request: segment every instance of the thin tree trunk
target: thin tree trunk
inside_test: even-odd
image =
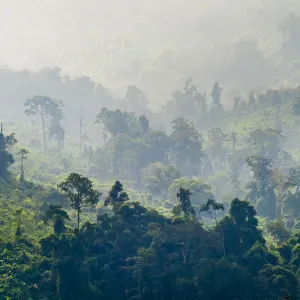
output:
[[[25,158],[21,157],[21,175],[20,180],[22,184],[24,181],[24,159]]]
[[[77,213],[77,225],[79,231],[80,225],[80,213],[78,208]]]
[[[42,111],[41,115],[42,119],[43,134],[44,150],[44,155],[48,154],[46,152],[46,138],[45,125],[44,114]]]
[[[224,234],[223,230],[219,225],[221,234],[222,245],[224,258],[226,259],[226,251],[224,239]]]

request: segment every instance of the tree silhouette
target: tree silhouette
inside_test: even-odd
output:
[[[221,240],[222,244],[223,252],[224,257],[226,257],[226,251],[224,241],[224,234],[222,226],[221,227],[218,221],[217,214],[218,211],[224,211],[224,204],[220,203],[218,203],[213,199],[208,199],[206,203],[202,205],[201,210],[200,208],[200,213],[203,212],[207,213],[210,217],[214,219],[216,225],[216,229],[219,229],[221,233]]]
[[[123,186],[120,181],[116,181],[109,193],[108,197],[105,199],[104,206],[112,205],[114,213],[116,214],[117,212],[118,207],[125,202],[129,200],[129,198],[126,192],[123,191]]]
[[[50,98],[51,97],[43,96],[35,96],[32,98],[30,98],[26,100],[24,105],[29,108],[25,109],[25,113],[27,116],[32,115],[37,115],[37,114],[41,116],[43,133],[44,148],[44,152],[45,156],[47,152],[46,143],[46,131],[45,124],[46,118],[50,119],[51,123],[53,123],[57,122],[61,120],[63,116],[62,107],[63,109],[64,105],[62,101],[55,100]]]
[[[174,208],[173,213],[176,215],[183,213],[183,215],[189,218],[194,218],[195,216],[195,211],[191,203],[190,198],[190,197],[192,194],[188,189],[180,188],[179,193],[177,193],[177,197],[179,202],[179,204]]]
[[[53,228],[56,235],[60,235],[60,234],[64,233],[65,229],[65,220],[67,220],[70,218],[69,217],[66,211],[63,210],[61,206],[52,205],[51,204],[46,212],[44,221],[46,223],[51,220],[53,223]]]
[[[79,230],[80,224],[80,214],[82,213],[82,209],[87,207],[91,207],[95,206],[98,202],[101,195],[102,194],[95,190],[94,191],[92,182],[87,178],[75,173],[71,173],[66,180],[59,184],[58,187],[61,188],[70,202],[72,207],[77,211],[77,226]]]
[[[247,188],[250,190],[247,197],[250,200],[257,203],[259,212],[263,215],[273,219],[276,217],[276,198],[275,194],[274,189],[276,185],[272,176],[272,160],[267,158],[257,155],[255,156],[251,156],[246,158],[246,162],[252,171],[254,180],[247,184]]]
[[[25,149],[21,149],[17,154],[18,155],[20,155],[21,159],[21,168],[20,181],[22,184],[25,180],[24,173],[24,160],[27,160],[27,156],[25,155],[29,154],[29,151]]]
[[[61,125],[60,126],[59,122],[55,122],[51,124],[49,130],[49,137],[52,138],[56,139],[57,143],[57,151],[59,152],[61,148],[61,146],[60,141],[64,140],[65,136],[65,132]]]

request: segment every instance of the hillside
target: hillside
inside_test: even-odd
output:
[[[5,41],[0,50],[0,162],[0,300],[257,300],[300,299],[300,91],[300,4],[297,0],[211,1],[182,0],[140,1],[102,0],[29,1],[23,2],[13,0],[3,4],[0,13],[0,33]]]
[[[295,138],[299,133],[299,89],[271,90],[255,95],[250,95],[247,102],[237,98],[233,109],[224,111],[219,86],[215,84],[212,94],[212,104],[200,102],[191,81],[187,81],[183,92],[175,97],[172,103],[161,111],[162,117],[168,108],[173,107],[174,111],[169,111],[170,116],[184,104],[199,109],[195,120],[192,110],[185,115],[194,120],[195,124],[180,116],[173,120],[170,133],[152,127],[151,122],[144,116],[138,117],[133,113],[103,108],[96,119],[100,124],[92,124],[87,134],[93,138],[83,137],[81,154],[79,141],[67,135],[48,135],[55,127],[47,122],[45,148],[41,128],[38,124],[9,122],[2,125],[5,149],[0,152],[0,165],[4,161],[0,184],[1,249],[0,299],[141,299],[171,296],[175,299],[223,299],[279,299],[283,297],[299,298],[298,277],[299,219],[298,208],[299,166],[299,144]],[[26,105],[32,109],[37,105],[55,105],[47,111],[50,120],[59,121],[60,109],[65,109],[52,99],[36,97],[28,100]],[[78,212],[76,208],[77,199],[86,203]]]
[[[0,34],[6,38],[5,47],[1,48],[1,64],[16,70],[27,69],[31,71],[38,71],[46,66],[51,67],[58,66],[62,68],[63,72],[72,78],[86,76],[110,89],[119,96],[124,95],[124,89],[129,85],[136,85],[148,94],[152,106],[157,108],[168,99],[170,91],[177,89],[182,85],[187,77],[193,77],[202,91],[207,91],[216,79],[226,86],[227,90],[237,87],[248,92],[253,89],[270,87],[278,82],[286,81],[297,72],[292,64],[299,59],[299,51],[294,51],[295,55],[283,43],[299,49],[299,41],[287,41],[282,26],[292,13],[297,14],[300,10],[298,0],[280,0],[240,1],[234,0],[202,2],[192,0],[188,1],[156,1],[152,2],[142,1],[100,1],[88,0],[84,6],[78,1],[43,1],[38,4],[34,1],[29,1],[24,5],[14,1],[7,3],[1,13],[3,24],[0,28]],[[297,29],[297,21],[290,25]]]

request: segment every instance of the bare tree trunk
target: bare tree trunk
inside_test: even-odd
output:
[[[80,212],[78,208],[77,213],[77,225],[79,231],[80,225]]]
[[[22,155],[21,160],[21,175],[20,180],[22,184],[24,181],[24,158]]]
[[[44,114],[42,111],[41,113],[42,120],[43,134],[44,150],[44,155],[48,154],[47,153],[46,148],[46,138],[45,125]]]

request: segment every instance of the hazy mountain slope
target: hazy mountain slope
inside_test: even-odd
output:
[[[231,43],[242,38],[253,38],[258,41],[258,48],[267,53],[276,50],[276,42],[281,37],[277,34],[278,24],[291,12],[300,11],[300,5],[297,1],[269,0],[256,1],[216,0],[207,2],[191,1],[135,1],[105,0],[99,1],[91,0],[83,2],[78,0],[72,1],[30,1],[22,2],[14,0],[4,4],[4,9],[0,12],[1,20],[0,33],[5,41],[0,51],[0,63],[15,68],[39,69],[45,66],[59,65],[69,75],[86,75],[121,92],[127,84],[138,84],[150,94],[153,101],[159,102],[164,101],[171,91],[190,75],[196,77],[203,88],[207,88],[214,79],[227,80],[226,84],[233,82],[232,59],[226,55],[234,45]],[[245,80],[256,80],[252,72]],[[238,69],[236,77],[242,77]],[[249,86],[258,86],[258,81]],[[271,71],[266,71],[263,75],[268,75]],[[245,58],[251,60],[250,54]]]

